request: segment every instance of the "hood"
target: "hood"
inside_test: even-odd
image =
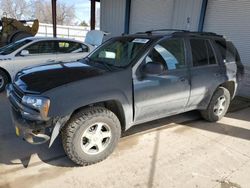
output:
[[[85,61],[81,62],[77,61],[75,62],[69,62],[65,63],[61,62],[39,66],[34,67],[25,69],[19,72],[16,77],[14,83],[21,89],[25,92],[30,93],[42,93],[49,90],[69,83],[101,75],[108,71],[94,66],[87,65]]]

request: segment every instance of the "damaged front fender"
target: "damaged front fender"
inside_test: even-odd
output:
[[[62,117],[64,118],[59,118],[56,122],[51,135],[50,139],[49,148],[50,148],[55,140],[59,134],[61,129],[66,123],[70,118],[72,116],[70,115],[66,116]]]

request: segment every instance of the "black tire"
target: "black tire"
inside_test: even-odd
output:
[[[8,76],[4,71],[0,70],[0,93],[4,91],[6,86],[9,82]]]
[[[223,87],[219,87],[215,92],[209,104],[207,109],[202,111],[201,112],[202,117],[206,120],[211,122],[215,122],[221,120],[225,115],[226,114],[230,104],[231,100],[230,93],[227,89]],[[219,110],[215,108],[217,108],[218,100],[222,100],[222,99],[224,100],[225,98],[225,102],[223,102],[224,105],[223,110]]]
[[[121,127],[120,122],[114,113],[103,107],[90,107],[79,112],[72,117],[67,124],[63,127],[62,132],[62,141],[64,149],[68,157],[75,163],[82,166],[85,166],[100,162],[108,157],[112,153],[116,146],[118,142],[121,135]],[[91,139],[90,138],[87,142],[86,139],[81,137],[86,133],[86,130],[89,135],[89,131],[99,122],[105,123],[103,125],[108,125],[111,136],[108,140],[104,150],[97,154],[90,154],[85,152],[81,147],[84,147],[83,142],[90,143]],[[97,150],[97,146],[93,146],[93,150]],[[93,130],[95,135],[97,130]]]

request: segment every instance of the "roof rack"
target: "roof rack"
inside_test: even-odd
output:
[[[158,32],[171,31],[175,33],[176,32],[182,32],[190,34],[203,35],[210,36],[214,36],[223,37],[223,35],[219,35],[215,33],[211,32],[203,32],[191,31],[187,30],[175,29],[157,29],[155,30],[151,30],[143,32],[138,32],[135,34],[146,34],[150,35],[154,33],[154,32]]]
[[[144,33],[148,34],[152,34],[154,32],[171,31],[176,32],[190,32],[187,30],[173,29],[157,29],[155,30],[151,30],[143,32],[138,32],[135,34],[146,34]]]
[[[223,35],[221,35],[211,32],[199,32],[193,31],[191,32],[190,33],[190,34],[194,34],[208,36],[212,36],[223,37]]]

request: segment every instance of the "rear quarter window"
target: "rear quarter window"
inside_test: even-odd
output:
[[[236,60],[236,58],[238,54],[237,55],[237,51],[236,49],[232,43],[233,42],[228,42],[224,40],[215,40],[216,45],[220,53],[224,63],[235,62]]]

